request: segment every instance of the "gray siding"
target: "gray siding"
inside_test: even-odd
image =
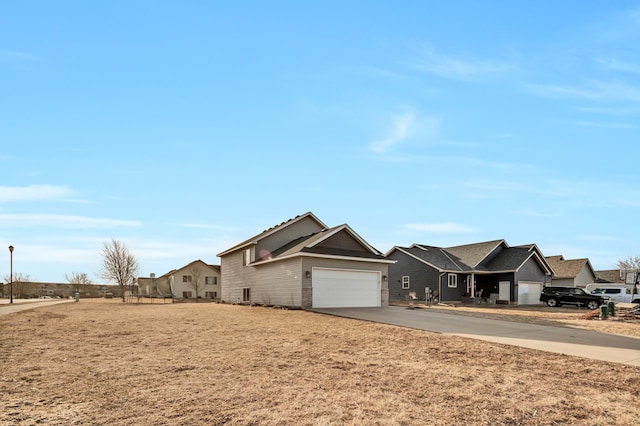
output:
[[[387,258],[398,262],[389,265],[389,281],[388,285],[389,289],[389,301],[405,301],[410,292],[415,292],[418,299],[425,300],[425,288],[428,287],[433,291],[439,291],[439,279],[440,273],[437,269],[433,268],[402,252],[395,250]],[[402,276],[409,276],[409,289],[402,289]]]
[[[530,258],[514,275],[515,284],[520,281],[539,282],[545,284],[548,279],[546,273],[539,264],[534,258]],[[517,291],[512,281],[511,292],[511,301],[515,301],[517,304]]]
[[[522,281],[545,282],[545,273],[537,261],[532,257],[515,273],[515,281]]]
[[[347,232],[343,230],[343,231],[338,233],[323,241],[316,246],[320,247],[333,248],[343,249],[366,252],[360,243]]]
[[[441,278],[441,289],[440,300],[443,302],[447,302],[460,301],[467,288],[466,281],[465,281],[469,275],[465,273],[461,274],[457,274],[457,287],[448,287],[448,277],[449,273],[444,273]]]

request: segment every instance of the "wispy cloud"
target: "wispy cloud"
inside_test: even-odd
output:
[[[640,89],[634,86],[630,86],[624,83],[614,82],[590,82],[583,86],[566,85],[530,85],[528,88],[531,93],[538,96],[560,99],[585,99],[597,101],[614,100],[640,101]]]
[[[184,224],[180,224],[179,226],[186,228],[203,229],[207,229],[221,231],[238,231],[239,229],[238,228],[220,225],[211,224],[191,223],[186,223]]]
[[[580,112],[599,114],[617,116],[634,115],[640,113],[640,109],[636,108],[624,108],[612,107],[608,108],[604,107],[578,107],[577,110],[582,111]]]
[[[379,153],[387,151],[391,147],[400,143],[408,137],[413,123],[415,119],[415,115],[412,111],[405,114],[394,118],[393,120],[392,127],[387,137],[381,140],[375,141],[371,143],[371,149],[375,152]]]
[[[446,78],[462,80],[471,80],[492,75],[502,74],[513,69],[513,65],[507,62],[492,60],[472,58],[456,58],[437,53],[433,48],[427,48],[422,53],[421,57],[413,64],[417,69]]]
[[[30,186],[18,187],[0,186],[0,202],[12,202],[38,200],[45,200],[68,199],[76,193],[66,186],[42,185],[28,185]]]
[[[454,233],[472,233],[476,230],[468,226],[451,222],[445,222],[443,223],[433,223],[411,224],[407,224],[406,228],[416,231],[432,233],[438,233],[442,234],[445,233],[449,234]]]
[[[72,229],[79,228],[107,228],[139,226],[143,224],[139,221],[89,217],[72,215],[38,214],[0,214],[0,220],[5,225],[16,227],[51,227]]]
[[[6,50],[0,50],[0,62],[18,63],[35,61],[40,59],[37,56],[27,52],[14,51]]]
[[[515,213],[520,215],[532,217],[559,217],[562,215],[561,214],[557,212],[552,212],[547,210],[541,211],[543,210],[537,210],[529,208],[525,208],[527,209],[521,209],[516,211]]]
[[[616,129],[630,129],[638,127],[634,124],[625,123],[613,122],[591,121],[583,120],[577,120],[573,121],[561,121],[561,123],[583,127],[607,128]]]
[[[621,71],[636,74],[640,74],[640,64],[632,63],[614,58],[596,58],[596,62],[600,63],[602,65],[611,70],[617,71]]]
[[[622,241],[620,238],[612,236],[606,235],[579,235],[578,234],[577,239],[585,241],[597,241],[595,242],[604,241]]]

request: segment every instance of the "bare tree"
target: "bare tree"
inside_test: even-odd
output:
[[[640,269],[640,256],[628,256],[627,258],[621,259],[618,261],[617,265],[619,269]]]
[[[84,288],[84,286],[88,285],[93,284],[86,273],[74,272],[70,274],[65,274],[65,278],[73,287],[77,292]]]
[[[199,292],[204,286],[204,282],[202,280],[202,272],[200,268],[197,264],[193,264],[189,269],[189,272],[192,278],[191,282],[187,283],[195,290],[196,302],[198,302]]]
[[[30,287],[31,283],[30,276],[27,274],[23,274],[19,272],[13,272],[13,293],[14,297],[20,298],[24,298],[28,292],[32,290]],[[9,274],[4,276],[4,281],[6,284],[6,289],[5,291],[9,292],[12,290],[10,288],[11,278]]]
[[[101,277],[116,283],[122,291],[122,301],[125,302],[125,294],[126,286],[133,284],[138,273],[138,263],[135,257],[121,241],[113,239],[108,243],[105,242],[101,253],[103,257],[103,268],[100,274]]]

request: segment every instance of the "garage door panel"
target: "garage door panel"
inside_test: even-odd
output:
[[[543,283],[527,282],[518,282],[518,305],[536,305],[540,303],[539,299],[542,289]]]
[[[361,271],[330,269],[319,269],[313,268],[312,283],[313,290],[312,297],[312,306],[316,308],[339,307],[370,307],[381,306],[381,302],[380,273],[372,271]]]

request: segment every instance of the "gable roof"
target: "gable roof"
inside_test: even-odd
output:
[[[533,257],[547,273],[552,274],[552,272],[541,256],[534,250],[533,251],[534,246],[520,246],[516,247],[510,247],[500,253],[494,258],[489,261],[486,265],[483,265],[483,269],[494,272],[503,271],[516,271],[531,258]]]
[[[502,245],[506,248],[509,247],[505,240],[501,239],[502,240],[495,240],[471,244],[449,247],[445,248],[446,251],[458,257],[465,263],[475,268],[488,256],[497,248]]]
[[[167,277],[174,274],[175,272],[188,268],[197,263],[201,263],[211,268],[216,270],[219,274],[221,272],[220,267],[220,265],[207,264],[207,263],[199,259],[196,260],[191,262],[190,263],[179,268],[173,269],[164,274],[157,278]]]
[[[563,279],[577,277],[584,267],[588,268],[594,277],[596,277],[596,273],[591,266],[589,259],[585,258],[577,259],[566,259],[561,255],[555,255],[546,257],[547,262],[551,265],[555,273],[554,278]]]
[[[505,240],[494,240],[486,242],[443,248],[421,244],[414,244],[410,247],[394,247],[386,253],[386,257],[397,250],[424,263],[442,272],[483,273],[508,272],[514,272],[520,269],[531,257],[550,275],[554,273],[535,244],[531,244],[513,247],[509,247]],[[505,248],[494,257],[487,260],[488,256],[501,246]]]
[[[624,283],[624,281],[621,277],[620,269],[616,269],[614,270],[601,270],[595,271],[597,279],[596,281],[599,282],[620,283]]]
[[[442,272],[447,271],[455,271],[457,272],[470,271],[474,268],[472,268],[453,256],[449,254],[443,249],[439,247],[423,245],[421,244],[414,244],[410,247],[394,247],[385,255],[388,256],[395,250],[401,251],[407,255],[416,259],[423,263],[432,267]]]
[[[268,259],[258,259],[251,264],[254,265],[289,258],[295,256],[323,256],[374,259],[388,263],[392,263],[393,261],[386,260],[382,254],[363,239],[351,228],[346,223],[329,229],[325,229],[296,239],[273,251]],[[321,243],[333,236],[343,232],[345,232],[357,241],[363,249],[362,251],[331,247],[322,246]]]
[[[312,213],[307,211],[307,213],[300,215],[267,229],[260,233],[228,249],[218,254],[218,257],[225,255],[248,246],[257,244],[261,240],[280,231],[285,228],[306,218],[310,218],[316,222],[320,227],[325,229],[329,227],[325,224]]]

